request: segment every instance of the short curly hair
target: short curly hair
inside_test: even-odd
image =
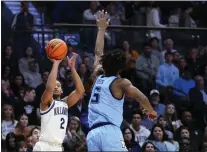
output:
[[[126,55],[123,50],[119,49],[115,49],[111,51],[110,51],[103,55],[101,57],[100,63],[101,63],[106,76],[115,76],[121,72],[122,70],[126,68],[127,63],[127,59]]]

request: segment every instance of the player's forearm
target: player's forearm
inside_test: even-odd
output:
[[[57,76],[58,70],[58,68],[59,64],[55,62],[54,61],[52,68],[52,69],[48,77],[48,79],[46,85],[46,90],[51,91],[53,91],[55,89]]]
[[[99,63],[99,60],[102,55],[103,55],[104,45],[104,37],[105,29],[99,29],[98,32],[96,41],[95,50],[95,55],[94,68],[94,70]]]
[[[74,80],[76,89],[76,92],[82,95],[85,91],[83,84],[76,70],[75,69],[74,67],[73,69],[71,69],[72,76]]]
[[[138,96],[136,97],[136,101],[138,101],[141,105],[143,108],[147,110],[147,112],[152,112],[153,110],[153,109],[148,99],[142,92],[138,91]]]

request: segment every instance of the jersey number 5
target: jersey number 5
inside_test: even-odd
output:
[[[93,95],[91,101],[91,103],[96,104],[100,103],[99,102],[100,96],[99,92],[100,94],[101,88],[102,87],[96,87]]]
[[[64,125],[65,121],[65,120],[66,119],[62,118],[61,117],[60,122],[61,120],[60,129],[65,129],[63,125]]]

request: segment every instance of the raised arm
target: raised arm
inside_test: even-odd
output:
[[[70,60],[68,57],[68,62],[73,78],[75,82],[75,85],[76,89],[68,96],[62,99],[68,104],[68,107],[72,107],[73,105],[77,103],[77,102],[83,95],[85,91],[83,84],[77,72],[76,73],[75,65],[77,54],[73,53],[73,55]]]
[[[45,91],[44,91],[42,96],[41,99],[40,109],[43,111],[47,110],[49,105],[50,104],[51,104],[53,96],[54,88],[55,90],[57,76],[58,70],[59,65],[62,60],[51,60],[53,63],[52,69],[49,75],[46,85]]]
[[[109,22],[110,20],[108,19],[107,21],[107,11],[105,14],[104,11],[99,11],[99,12],[98,16],[95,16],[98,29],[97,37],[95,47],[95,57],[93,67],[94,70],[93,71],[92,76],[95,76],[97,71],[101,68],[101,66],[99,62],[102,55],[103,55],[104,47],[104,36],[107,26],[108,28]]]
[[[121,85],[121,89],[122,87],[123,91],[125,94],[126,95],[133,98],[138,102],[139,102],[144,109],[146,109],[149,114],[152,115],[152,119],[155,118],[156,118],[157,114],[156,116],[156,111],[155,113],[147,97],[140,91],[135,87],[132,84],[129,80],[125,79],[123,79],[123,83]]]

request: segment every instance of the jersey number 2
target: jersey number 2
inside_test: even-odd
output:
[[[61,120],[60,129],[64,129],[64,126],[63,126],[65,122],[65,120],[66,119],[62,118],[61,117],[60,122]]]

